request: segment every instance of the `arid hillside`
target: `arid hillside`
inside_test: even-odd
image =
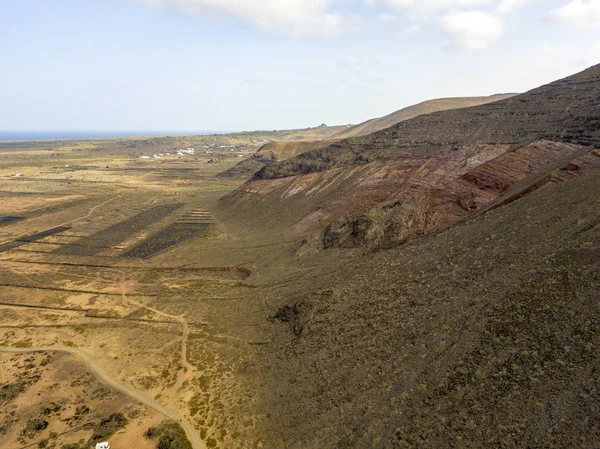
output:
[[[300,129],[274,130],[264,130],[240,132],[224,135],[234,140],[236,138],[245,140],[250,139],[262,139],[282,141],[308,141],[332,139],[336,135],[344,132],[355,125],[342,125],[328,126],[323,124],[319,126]]]
[[[369,136],[347,140],[264,167],[251,181],[220,201],[228,217],[275,240],[296,240],[278,260],[249,278],[256,282],[270,278],[254,293],[269,310],[272,329],[257,352],[250,372],[267,417],[262,428],[267,448],[538,448],[596,447],[600,446],[600,379],[598,371],[600,333],[600,207],[600,65],[586,71],[519,96],[488,105],[421,116]]]
[[[450,228],[439,234],[415,240],[390,251],[355,255],[338,267],[331,260],[347,258],[350,250],[330,249],[317,256],[329,261],[299,278],[262,294],[272,305],[273,333],[269,344],[261,347],[259,395],[270,415],[265,431],[267,447],[332,448],[593,448],[600,447],[600,378],[598,370],[600,339],[600,195],[598,189],[600,170],[595,169],[570,182],[556,184]],[[316,261],[298,250],[294,264],[305,267]]]
[[[463,97],[445,98],[430,100],[398,110],[388,115],[379,118],[375,118],[354,126],[335,135],[333,137],[337,139],[342,139],[366,135],[388,128],[403,121],[411,119],[420,115],[441,111],[471,107],[485,104],[509,98],[517,94],[499,94],[495,95],[482,97]]]
[[[466,97],[446,98],[431,100],[407,107],[383,117],[372,119],[360,124],[353,126],[312,128],[307,130],[284,132],[278,132],[279,136],[286,140],[274,140],[261,147],[251,158],[245,159],[233,167],[221,173],[218,177],[231,178],[249,178],[265,166],[276,162],[283,161],[310,151],[325,148],[346,138],[366,135],[392,126],[402,121],[408,120],[420,115],[440,111],[470,107],[510,98],[516,94],[499,94],[487,97]],[[343,129],[334,133],[334,129]],[[306,140],[312,138],[319,140]]]
[[[336,135],[344,132],[352,127],[352,125],[340,125],[332,126],[320,125],[322,126],[312,128],[293,130],[287,130],[277,131],[278,136],[276,140],[295,141],[303,141],[326,140],[335,138]]]
[[[268,165],[252,180],[216,177],[284,131],[215,136],[72,140],[0,143],[0,350],[2,358],[0,373],[0,448],[86,449],[98,430],[115,447],[193,449],[542,448],[600,447],[599,355],[600,228],[599,67],[523,95],[484,106],[420,116],[378,133],[311,150],[309,143],[270,145],[260,152],[267,160],[294,156]]]
[[[438,231],[461,218],[530,193],[539,188],[576,177],[587,170],[600,166],[600,151],[594,147],[600,145],[600,66],[595,66],[581,73],[508,99],[472,108],[447,111],[420,116],[371,135],[341,141],[325,148],[306,152],[288,160],[271,164],[260,170],[253,179],[223,201],[236,206],[236,214],[250,207],[249,219],[258,216],[264,221],[276,209],[278,220],[287,224],[289,232],[298,233],[327,229],[323,237],[323,247],[354,247],[389,248],[414,237]]]
[[[600,64],[580,73],[508,99],[472,108],[437,112],[401,122],[390,128],[367,136],[344,140],[325,149],[303,154],[291,160],[270,166],[257,175],[255,179],[268,179],[315,172],[350,165],[357,165],[376,160],[402,158],[405,154],[401,150],[414,152],[418,148],[436,152],[447,145],[460,146],[471,144],[497,144],[520,145],[544,139],[587,145],[596,143],[600,137]]]
[[[306,152],[327,147],[339,140],[314,140],[312,141],[273,141],[264,145],[254,154],[249,158],[244,160],[232,167],[219,174],[218,177],[225,178],[250,178],[258,171],[265,166],[273,163],[286,160]]]

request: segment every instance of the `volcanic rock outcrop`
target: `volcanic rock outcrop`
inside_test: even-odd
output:
[[[267,447],[355,449],[452,448],[600,448],[600,336],[600,65],[581,73],[513,98],[479,107],[425,115],[362,138],[350,139],[266,167],[222,203],[250,227],[254,219],[266,232],[282,232],[289,243],[297,235],[303,249],[289,245],[286,256],[270,264],[282,277],[261,291],[261,300],[269,304],[272,335],[258,350],[257,396],[269,419],[262,430]]]
[[[365,246],[377,249],[391,247],[413,237],[439,231],[461,218],[526,195],[549,184],[568,180],[600,164],[600,121],[600,64],[573,76],[510,98],[480,106],[423,115],[367,136],[348,139],[263,167],[249,182],[224,200],[236,203],[237,208],[251,207],[254,215],[260,215],[260,209],[280,211],[277,218],[288,225],[288,231],[301,233],[325,229],[323,243],[326,248]]]

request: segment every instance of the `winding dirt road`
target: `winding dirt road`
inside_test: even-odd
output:
[[[14,354],[22,354],[40,352],[64,352],[79,356],[93,373],[98,378],[112,388],[142,403],[168,418],[180,423],[186,434],[194,449],[206,449],[206,446],[198,433],[189,421],[175,412],[167,408],[156,401],[135,390],[120,383],[114,378],[105,372],[96,362],[89,353],[81,349],[77,348],[58,346],[50,346],[46,347],[22,348],[0,347],[0,352]]]

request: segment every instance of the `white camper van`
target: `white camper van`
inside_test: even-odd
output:
[[[96,445],[96,449],[110,449],[110,444],[107,442],[103,442],[101,443],[97,443]]]

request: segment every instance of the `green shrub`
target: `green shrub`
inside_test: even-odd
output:
[[[178,423],[170,422],[164,422],[157,426],[149,428],[143,435],[147,438],[159,438],[157,449],[192,449],[192,445],[187,438],[183,429]]]
[[[49,424],[46,420],[38,418],[31,418],[27,423],[25,429],[23,429],[22,434],[28,436],[32,436],[39,432],[43,431],[47,428]]]
[[[90,439],[89,443],[92,445],[106,440],[120,429],[126,426],[128,422],[127,418],[122,413],[114,413],[100,420],[100,422],[94,425],[92,437]]]
[[[52,402],[47,405],[40,408],[43,415],[48,415],[59,412],[62,408],[62,406],[53,402]]]
[[[16,398],[20,394],[26,390],[26,385],[20,380],[12,384],[3,385],[0,389],[0,404],[8,402]]]

